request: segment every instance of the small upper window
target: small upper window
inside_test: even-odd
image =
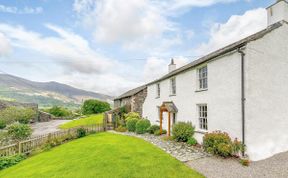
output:
[[[157,83],[156,86],[156,96],[157,98],[160,97],[160,91],[161,93],[160,88],[160,83]]]
[[[208,79],[207,81],[208,77],[208,73],[207,66],[205,66],[203,67],[198,69],[198,81],[199,89],[207,89],[208,87]]]
[[[174,77],[175,78],[171,78],[170,81],[170,94],[172,95],[176,95],[176,78]]]

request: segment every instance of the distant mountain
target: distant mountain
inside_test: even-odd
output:
[[[0,74],[0,99],[11,100],[15,100],[19,102],[27,102],[38,103],[41,107],[46,107],[54,105],[63,105],[69,107],[74,107],[79,106],[83,100],[94,98],[93,99],[103,100],[102,101],[112,102],[112,97],[107,95],[102,94],[75,88],[68,85],[55,82],[36,82],[25,79],[18,77],[6,74]]]

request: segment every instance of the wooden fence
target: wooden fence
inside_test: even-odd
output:
[[[26,140],[20,142],[5,146],[0,148],[0,156],[12,156],[18,154],[24,153],[25,154],[29,153],[45,144],[50,141],[56,139],[60,139],[69,136],[75,138],[77,135],[77,129],[80,128],[84,128],[86,131],[86,133],[96,132],[100,132],[104,131],[104,129],[103,124],[98,124],[94,125],[79,127],[65,130],[43,135],[38,136],[30,138]]]

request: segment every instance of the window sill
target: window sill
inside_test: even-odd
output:
[[[196,130],[195,133],[204,134],[208,133],[208,131],[206,130]]]
[[[194,92],[201,92],[208,91],[208,88],[204,89],[199,89]]]
[[[177,96],[176,95],[176,94],[170,94],[169,97]]]
[[[159,99],[160,97],[161,96],[157,96],[156,98],[155,96],[155,99]]]

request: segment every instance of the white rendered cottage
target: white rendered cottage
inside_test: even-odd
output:
[[[203,135],[208,132],[219,130],[227,132],[233,138],[237,138],[245,143],[247,147],[247,153],[251,160],[258,160],[266,158],[283,151],[288,151],[288,22],[288,3],[285,1],[280,1],[267,8],[268,22],[268,27],[262,31],[230,45],[208,55],[187,65],[177,69],[173,61],[169,67],[169,73],[156,81],[147,84],[147,96],[143,105],[143,117],[147,117],[153,124],[160,124],[160,118],[163,118],[162,125],[164,129],[168,129],[168,124],[172,127],[175,122],[182,121],[188,121],[192,122],[196,129],[195,137],[201,144]],[[167,110],[169,111],[170,125],[169,122]],[[166,111],[163,114],[159,110]]]

